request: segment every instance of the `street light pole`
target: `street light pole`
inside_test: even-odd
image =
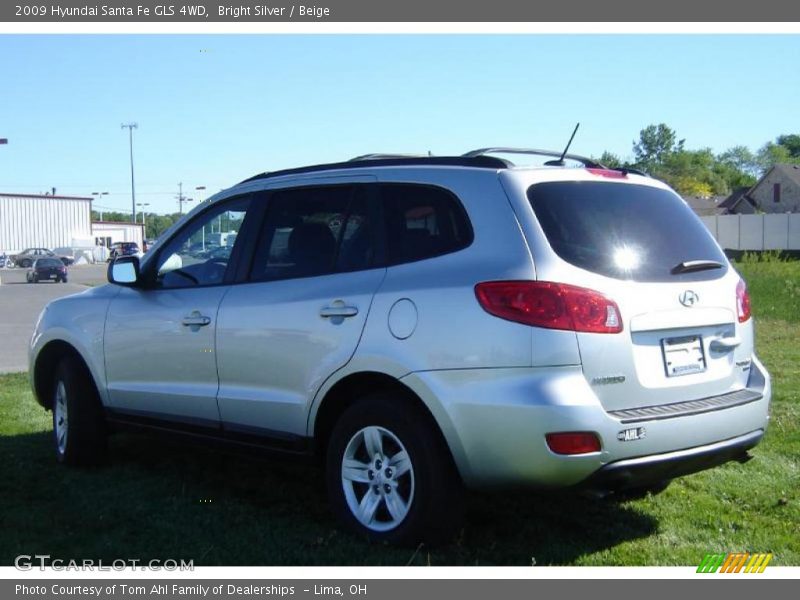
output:
[[[101,199],[102,195],[108,195],[109,192],[105,191],[106,192],[92,192],[92,195],[98,197],[98,199]],[[103,209],[100,207],[98,207],[98,211],[100,215],[100,221],[103,221]]]
[[[146,218],[145,207],[149,206],[149,203],[137,203],[136,206],[142,207],[142,223],[144,227],[144,232],[146,238]]]
[[[133,150],[132,135],[133,129],[138,129],[138,124],[134,122],[123,124],[122,123],[121,128],[129,128],[129,134],[130,157],[131,177],[132,210],[132,219],[135,224],[136,221],[136,209],[135,194],[134,173]]]

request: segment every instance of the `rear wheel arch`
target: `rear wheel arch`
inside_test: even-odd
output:
[[[381,392],[391,393],[405,404],[407,408],[428,420],[438,434],[442,448],[446,449],[451,461],[453,460],[452,452],[440,425],[431,410],[421,398],[410,388],[396,378],[381,372],[357,372],[344,377],[328,390],[321,401],[313,422],[313,433],[314,445],[320,457],[324,457],[331,433],[338,419],[348,407],[363,398]]]

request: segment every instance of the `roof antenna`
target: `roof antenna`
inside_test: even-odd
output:
[[[547,166],[564,166],[564,160],[580,125],[579,121],[575,127],[569,140],[564,150],[558,160],[551,160],[544,163]]]

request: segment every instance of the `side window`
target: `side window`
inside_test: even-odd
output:
[[[189,223],[163,248],[158,257],[156,277],[157,287],[166,288],[193,287],[219,284],[224,282],[226,274],[238,233],[241,229],[250,201],[248,196],[223,203],[199,216]]]
[[[373,260],[373,238],[368,210],[367,193],[362,186],[339,185],[301,188],[277,191],[269,197],[267,215],[262,231],[251,274],[251,279],[261,281],[317,276],[334,272],[351,271],[369,268]]]
[[[388,264],[393,265],[421,260],[461,250],[471,244],[473,238],[471,229],[466,213],[456,197],[451,192],[432,186],[409,184],[386,184],[381,186],[381,196],[386,224],[386,239]]]

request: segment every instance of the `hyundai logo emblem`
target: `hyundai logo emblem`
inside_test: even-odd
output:
[[[699,297],[694,291],[690,290],[686,290],[680,294],[679,299],[680,303],[684,306],[688,307],[692,307],[699,302]]]

